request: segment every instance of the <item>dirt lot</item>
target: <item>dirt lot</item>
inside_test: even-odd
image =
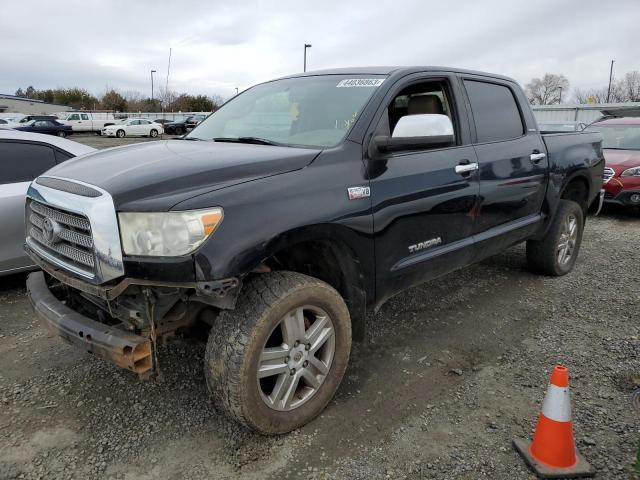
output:
[[[640,350],[638,242],[640,214],[607,210],[602,216],[588,220],[581,254],[575,272],[563,278],[546,278],[527,273],[523,247],[516,247],[482,263],[396,297],[369,319],[368,341],[354,347],[351,364],[338,395],[321,417],[297,432],[279,437],[264,437],[245,430],[217,414],[210,405],[202,372],[203,345],[188,339],[178,339],[160,352],[163,381],[141,384],[134,376],[62,343],[41,326],[32,313],[24,290],[24,275],[0,278],[0,478],[38,479],[178,479],[285,478],[342,479],[431,478],[494,479],[533,478],[511,446],[512,437],[530,437],[552,367],[557,361],[567,365],[571,373],[575,430],[578,448],[597,469],[598,478],[635,478],[633,464],[640,437],[638,414],[631,406],[629,394],[640,382]],[[91,141],[118,143],[116,139],[87,138]]]

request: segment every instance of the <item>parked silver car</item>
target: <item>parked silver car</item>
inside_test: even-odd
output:
[[[23,132],[7,129],[0,129],[0,228],[2,232],[0,236],[0,276],[34,268],[33,264],[24,252],[22,247],[25,237],[24,226],[25,198],[28,187],[32,180],[57,164],[74,157],[95,151],[95,149],[76,142],[48,135]]]

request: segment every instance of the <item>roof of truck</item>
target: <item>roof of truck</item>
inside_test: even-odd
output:
[[[321,75],[343,75],[352,74],[356,75],[369,74],[378,75],[407,74],[421,72],[448,72],[477,75],[491,77],[511,81],[515,81],[511,77],[484,72],[451,67],[435,66],[370,66],[368,67],[352,67],[328,69],[303,72],[286,76],[280,78],[287,78],[308,76]]]

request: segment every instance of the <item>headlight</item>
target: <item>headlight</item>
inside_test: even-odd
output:
[[[128,255],[153,256],[179,256],[188,254],[196,249],[217,229],[223,218],[223,209],[218,207],[209,209],[175,212],[122,212],[118,214],[120,233],[124,253]]]
[[[629,176],[640,176],[640,166],[631,168],[628,169],[623,171],[620,176],[622,177]]]

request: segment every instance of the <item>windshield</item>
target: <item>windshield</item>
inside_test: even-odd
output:
[[[640,150],[640,125],[613,125],[609,126],[601,125],[592,125],[586,130],[601,132],[603,139],[603,148],[608,149],[635,150]]]
[[[218,138],[233,138],[252,137],[279,144],[314,147],[328,147],[337,145],[342,141],[375,90],[383,81],[385,77],[378,75],[325,75],[285,79],[258,85],[244,92],[230,101],[197,126],[186,138],[191,139],[210,140]]]

